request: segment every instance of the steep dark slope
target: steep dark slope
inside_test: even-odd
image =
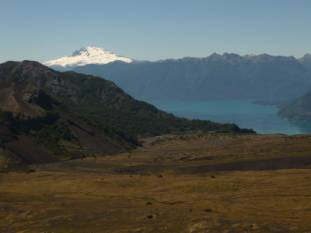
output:
[[[311,87],[311,75],[300,61],[292,57],[271,56],[266,54],[255,56],[241,56],[234,54],[226,54],[222,55],[214,54],[206,58],[188,58],[173,60],[167,60],[155,62],[139,62],[128,64],[118,62],[105,65],[89,65],[74,69],[80,73],[92,74],[106,78],[113,81],[127,92],[137,98],[145,100],[163,99],[192,100],[203,100],[215,98],[250,98],[258,100],[275,101],[291,99],[299,96]]]
[[[219,124],[207,121],[190,121],[185,119],[177,118],[172,115],[158,110],[153,106],[143,102],[137,101],[126,94],[112,82],[96,77],[70,72],[61,73],[50,69],[36,62],[26,61],[22,62],[8,62],[0,65],[0,146],[1,150],[0,157],[0,164],[4,161],[11,160],[21,163],[41,163],[55,161],[61,159],[100,153],[113,153],[128,150],[138,145],[137,136],[156,135],[175,132],[184,132],[190,130],[242,132],[250,132],[229,124]]]

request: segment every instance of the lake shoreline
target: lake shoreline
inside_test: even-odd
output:
[[[215,99],[217,100],[195,101],[178,101],[152,100],[148,100],[153,104],[160,109],[171,113],[177,116],[192,119],[209,120],[221,123],[233,123],[243,128],[250,128],[261,134],[284,134],[289,135],[306,134],[311,133],[311,127],[298,124],[287,119],[282,118],[279,114],[279,110],[280,102],[264,102],[252,99],[239,99],[233,100]]]

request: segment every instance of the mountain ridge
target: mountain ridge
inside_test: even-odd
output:
[[[150,104],[134,99],[110,81],[90,75],[85,75],[74,72],[61,72],[55,71],[37,62],[24,61],[22,62],[7,62],[0,65],[0,164],[3,158],[15,161],[20,164],[42,163],[99,154],[111,154],[128,151],[140,145],[138,137],[167,134],[168,133],[184,133],[190,131],[216,131],[238,133],[253,133],[253,130],[244,130],[233,124],[220,124],[208,121],[190,120],[183,119],[159,110]]]
[[[75,68],[77,72],[96,75],[113,81],[127,92],[138,99],[149,101],[156,100],[198,100],[244,98],[267,101],[282,101],[295,98],[301,95],[301,92],[306,92],[311,85],[311,74],[305,65],[294,57],[274,56],[264,54],[253,56],[241,56],[237,54],[226,53],[222,55],[216,54],[203,58],[194,58],[188,57],[180,59],[171,59],[152,62],[136,62],[128,64],[120,62],[115,62],[104,65],[88,65]],[[161,89],[161,93],[155,91]]]

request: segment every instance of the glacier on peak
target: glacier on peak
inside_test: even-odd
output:
[[[101,48],[90,46],[88,46],[76,51],[70,56],[67,56],[45,62],[44,64],[51,67],[55,66],[59,66],[64,68],[82,66],[92,64],[106,64],[117,61],[121,61],[127,63],[131,63],[134,61],[131,59],[126,57],[120,56],[112,52],[105,50]]]

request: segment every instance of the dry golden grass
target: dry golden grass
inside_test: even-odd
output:
[[[311,150],[311,137],[255,136],[246,136],[203,135],[180,139],[175,137],[169,139],[157,140],[130,154],[93,158],[37,167],[35,173],[13,172],[0,175],[0,233],[96,233],[151,233],[172,232],[176,233],[235,232],[280,232],[307,233],[311,232],[311,171],[308,164],[300,169],[286,169],[257,171],[257,169],[241,171],[237,168],[232,171],[224,171],[220,169],[212,171],[196,172],[195,167],[240,161],[278,158],[283,157],[309,157]]]

